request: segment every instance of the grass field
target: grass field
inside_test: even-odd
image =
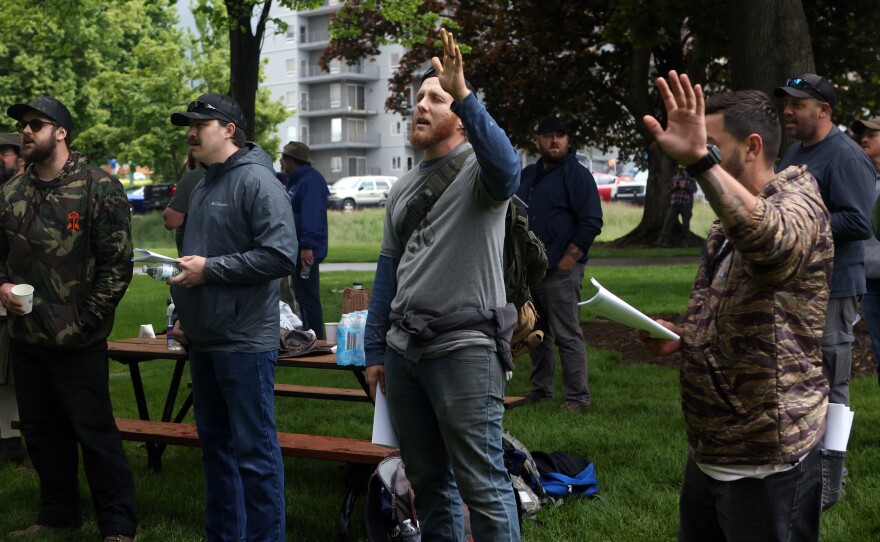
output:
[[[677,500],[687,448],[680,409],[677,371],[652,365],[620,364],[620,353],[588,347],[593,408],[587,415],[561,411],[558,401],[517,408],[505,414],[504,425],[531,450],[558,451],[589,457],[596,465],[601,500],[571,499],[560,507],[541,510],[540,524],[526,523],[523,539],[531,542],[620,541],[675,541],[678,517]],[[199,450],[169,446],[161,475],[146,475],[146,450],[138,443],[125,443],[135,478],[137,503],[141,519],[138,539],[142,542],[188,542],[202,539],[203,478]],[[822,540],[830,542],[860,542],[880,539],[880,435],[880,395],[875,378],[861,378],[852,382],[852,407],[857,414],[847,464],[850,475],[843,501],[822,516]],[[288,541],[336,541],[336,522],[343,495],[343,467],[331,462],[285,459]],[[630,267],[591,267],[587,272],[614,293],[650,314],[682,312],[696,268],[692,265]],[[277,424],[282,431],[369,438],[373,411],[367,404],[281,398],[276,401]],[[112,338],[135,336],[140,324],[151,323],[158,329],[163,329],[167,286],[144,276],[136,276],[120,306]],[[0,533],[31,524],[37,511],[38,481],[34,474],[7,468],[0,471]],[[322,273],[322,301],[327,319],[340,315],[342,288],[356,281],[370,288],[374,275],[362,272]],[[277,371],[278,382],[356,388],[355,379],[345,372],[283,368]],[[166,393],[173,363],[155,362],[141,365],[151,414],[158,416]],[[125,367],[111,361],[111,392],[117,416],[137,417],[129,374]],[[81,532],[60,534],[42,539],[54,542],[94,541],[99,538],[84,476],[80,476],[85,525]],[[506,391],[512,396],[529,391],[529,360],[521,358]],[[366,541],[359,501],[352,524],[354,541]],[[334,213],[342,221],[365,217],[367,213]],[[374,239],[349,241],[369,247]],[[173,242],[142,246],[173,248]],[[583,298],[591,294],[591,286],[584,286]],[[583,311],[582,320],[589,323],[591,315]],[[562,397],[561,383],[557,383],[557,396]],[[361,228],[353,223],[342,228]]]

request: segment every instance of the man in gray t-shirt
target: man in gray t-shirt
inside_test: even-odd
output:
[[[434,325],[441,317],[482,318],[499,328],[507,311],[502,265],[505,215],[510,197],[515,193],[519,180],[519,158],[506,136],[474,96],[464,79],[461,54],[450,33],[440,30],[446,48],[442,63],[434,56],[432,69],[425,73],[417,97],[411,139],[413,146],[424,151],[424,160],[395,183],[388,196],[383,240],[370,302],[365,341],[367,380],[375,397],[377,383],[385,393],[415,497],[415,503],[424,539],[463,540],[462,501],[468,504],[474,539],[500,542],[520,540],[515,496],[503,461],[502,426],[505,377],[499,354],[505,350],[501,333],[465,325],[452,330]],[[436,172],[465,159],[447,188],[409,235],[403,232],[408,203],[420,193]],[[415,331],[423,322],[425,334]]]

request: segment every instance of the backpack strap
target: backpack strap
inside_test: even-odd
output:
[[[422,189],[409,200],[406,205],[406,215],[397,230],[398,239],[404,244],[408,241],[412,234],[426,217],[436,202],[454,180],[466,161],[474,152],[472,147],[462,151],[433,173],[425,182]]]

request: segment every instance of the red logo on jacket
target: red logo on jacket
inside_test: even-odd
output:
[[[77,211],[73,211],[68,214],[68,219],[67,230],[80,230],[79,219],[80,219],[80,215]]]

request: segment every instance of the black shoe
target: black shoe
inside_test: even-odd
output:
[[[0,439],[2,443],[2,450],[0,450],[0,469],[10,463],[23,464],[26,458],[26,451],[22,445],[20,436],[8,438]]]
[[[584,413],[590,410],[591,406],[589,403],[582,403],[570,401],[566,401],[561,404],[561,409],[574,412],[580,413]]]
[[[553,398],[552,396],[548,396],[532,392],[525,395],[525,404],[530,404],[548,401],[552,400]]]

